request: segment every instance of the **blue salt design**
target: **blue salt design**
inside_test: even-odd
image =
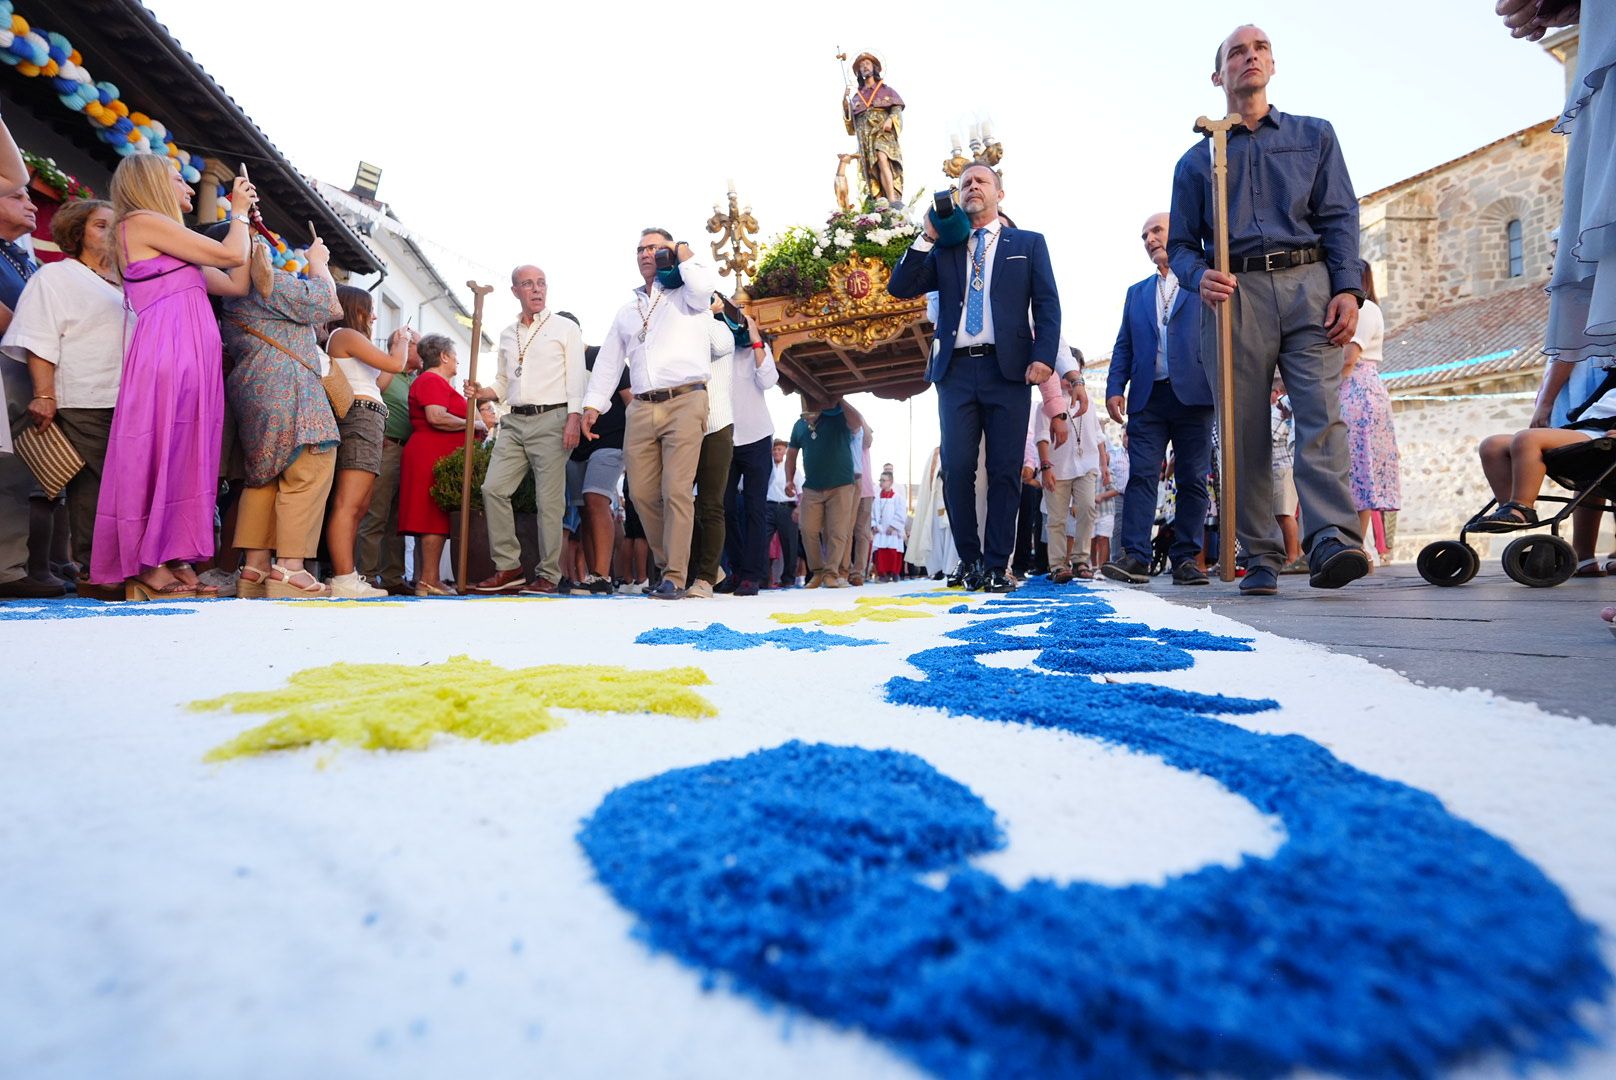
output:
[[[889,680],[887,700],[1000,722],[1056,728],[1157,757],[1171,767],[1208,776],[1282,822],[1288,838],[1273,856],[1181,874],[1158,887],[1032,882],[1013,890],[965,860],[1004,844],[986,804],[913,755],[799,743],[660,775],[613,791],[578,836],[610,894],[639,918],[638,934],[718,981],[869,1032],[931,1071],[946,1076],[1169,1077],[1194,1073],[1273,1078],[1299,1068],[1362,1076],[1428,1076],[1476,1054],[1503,1053],[1523,1062],[1560,1062],[1587,1035],[1574,1014],[1584,1002],[1604,1000],[1611,978],[1597,950],[1598,933],[1544,874],[1504,842],[1451,815],[1434,796],[1356,770],[1305,737],[1255,734],[1215,717],[1271,710],[1276,703],[1054,673],[1185,668],[1191,650],[1248,648],[1240,641],[1108,621],[1093,593],[1029,586],[948,636],[959,642],[910,657],[925,678]],[[978,656],[1038,649],[1025,669],[986,668]],[[1038,624],[1031,638],[1004,631]]]
[[[885,644],[879,641],[796,627],[758,633],[737,631],[722,624],[713,623],[701,630],[678,628],[660,628],[642,632],[635,640],[636,644],[657,645],[691,645],[701,651],[733,651],[771,645],[794,651],[823,651],[832,647],[847,646],[851,647]]]

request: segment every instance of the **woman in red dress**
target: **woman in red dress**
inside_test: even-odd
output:
[[[450,531],[449,515],[430,498],[434,468],[438,461],[464,446],[466,412],[465,398],[450,383],[458,368],[452,340],[443,335],[434,334],[423,337],[416,346],[424,369],[411,386],[408,399],[411,434],[404,447],[400,473],[398,527],[400,533],[416,536],[421,549],[421,572],[416,585],[416,596],[445,596],[454,594],[441,580],[440,569],[443,550]]]

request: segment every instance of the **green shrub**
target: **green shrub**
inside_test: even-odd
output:
[[[444,512],[453,513],[459,512],[464,468],[464,448],[458,448],[435,463],[430,497]],[[472,510],[480,512],[484,507],[481,492],[491,455],[491,447],[476,442],[473,449],[472,492]],[[520,513],[537,513],[536,483],[530,470],[512,497],[513,511]]]

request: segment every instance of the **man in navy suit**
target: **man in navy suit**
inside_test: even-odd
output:
[[[1161,212],[1146,220],[1141,238],[1157,272],[1128,289],[1121,328],[1113,350],[1107,382],[1107,411],[1119,425],[1128,416],[1129,479],[1124,494],[1121,532],[1122,550],[1100,570],[1109,579],[1141,585],[1148,581],[1159,475],[1169,441],[1174,446],[1177,501],[1171,557],[1175,585],[1205,585],[1209,579],[1197,565],[1208,502],[1207,483],[1214,412],[1210,383],[1200,357],[1201,304],[1196,296],[1183,290],[1168,263],[1167,247],[1169,215]]]
[[[937,249],[937,232],[928,218],[924,231],[893,269],[888,288],[892,296],[905,299],[937,291],[938,315],[926,377],[938,390],[945,503],[960,558],[963,581],[967,588],[1006,593],[1013,588],[1007,570],[1013,548],[1030,403],[1030,388],[1052,374],[1060,332],[1060,307],[1047,245],[1043,235],[1002,225],[997,208],[1003,194],[1001,177],[986,165],[972,165],[961,175],[959,201],[972,229],[964,245]],[[985,537],[979,543],[976,515],[976,464],[985,435],[988,487]]]

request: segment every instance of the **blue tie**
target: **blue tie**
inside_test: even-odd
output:
[[[975,283],[983,280],[984,264],[985,227],[979,227],[974,231],[975,245],[971,265],[972,277],[967,284],[966,327],[967,334],[976,335],[982,331],[984,318],[983,305],[984,289],[976,287]]]

